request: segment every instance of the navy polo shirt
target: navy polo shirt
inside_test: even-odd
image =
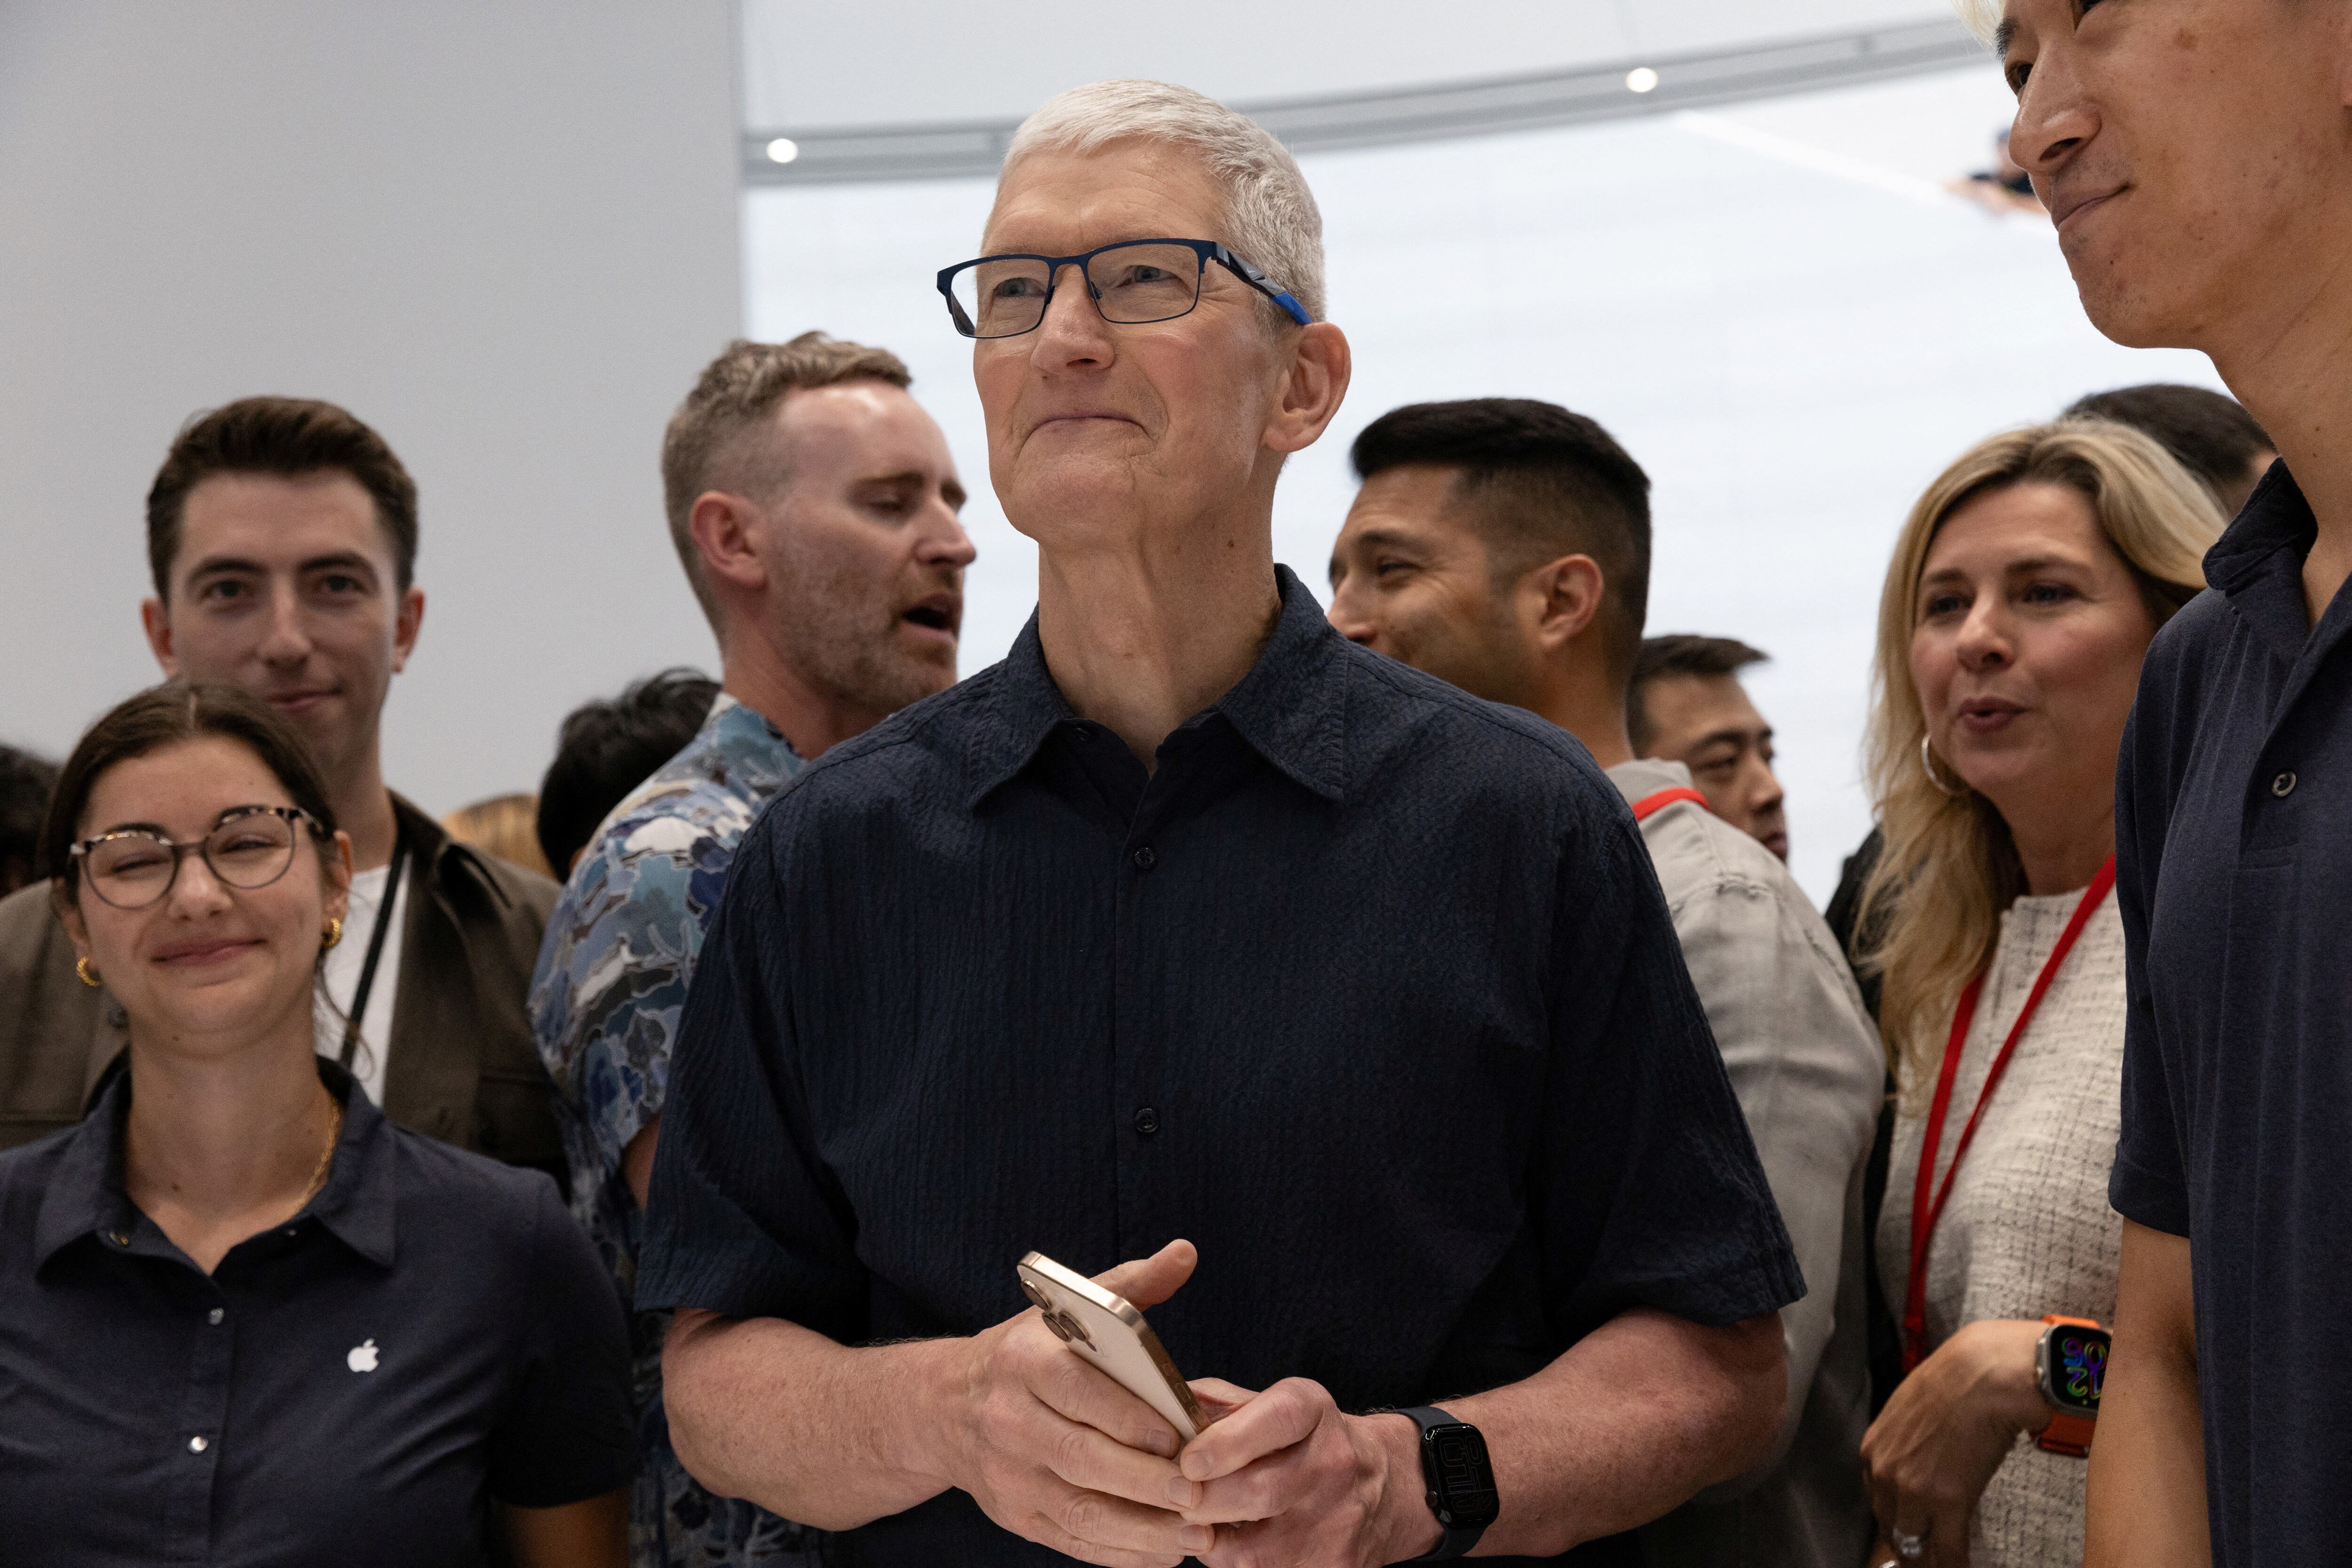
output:
[[[1320,1380],[1346,1409],[1419,1404],[1524,1379],[1608,1318],[1640,1304],[1718,1325],[1773,1312],[1804,1289],[1630,812],[1579,742],[1526,712],[1489,705],[1339,637],[1296,576],[1277,568],[1281,609],[1266,647],[1237,686],[1165,739],[1151,774],[1109,730],[1075,716],[1046,668],[1034,620],[1004,663],[836,747],[781,790],[740,847],[686,1005],[665,1110],[637,1301],[793,1320],[847,1343],[976,1333],[1024,1310],[1014,1264],[1032,1248],[1091,1273],[1185,1236],[1201,1249],[1196,1276],[1150,1317],[1180,1369],[1260,1388],[1290,1375]],[[952,1491],[835,1540],[845,1562],[917,1565],[1054,1563]]]
[[[0,1537],[5,1561],[94,1568],[172,1562],[239,1568],[480,1563],[505,1558],[490,1542],[492,1499],[532,1508],[576,1502],[624,1486],[634,1468],[625,1323],[609,1280],[545,1174],[501,1165],[391,1125],[336,1063],[321,1061],[319,1071],[347,1109],[329,1181],[299,1217],[234,1247],[207,1277],[133,1206],[122,1188],[121,1132],[131,1084],[119,1078],[84,1123],[0,1155]]]
[[[2210,587],[2166,626],[2149,651],[2124,747],[2117,800],[2118,896],[2128,941],[2128,1017],[2121,1137],[2111,1179],[2111,1201],[2130,1220],[2190,1239],[2213,1557],[2222,1566],[2340,1561],[2352,1547],[2352,1353],[2343,1330],[2352,1270],[2352,595],[2339,592],[2314,629],[2307,621],[2301,571],[2316,530],[2302,493],[2279,463],[2205,559]]]

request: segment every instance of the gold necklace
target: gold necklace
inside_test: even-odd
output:
[[[331,1127],[323,1148],[298,1207],[304,1207],[322,1187],[329,1172],[335,1149],[338,1144],[344,1119],[344,1106],[341,1101],[331,1101]]]

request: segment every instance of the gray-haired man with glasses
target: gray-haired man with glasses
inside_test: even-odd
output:
[[[998,497],[1039,549],[1039,611],[1006,661],[844,743],[778,796],[741,844],[680,1021],[637,1299],[677,1308],[664,1374],[676,1449],[706,1485],[829,1529],[859,1563],[1372,1563],[1482,1552],[1547,1558],[1645,1521],[1760,1456],[1784,1392],[1776,1310],[1802,1288],[1630,814],[1572,738],[1348,643],[1271,549],[1272,498],[1284,461],[1324,433],[1349,384],[1349,344],[1323,315],[1319,218],[1297,165],[1265,131],[1194,92],[1116,81],[1071,91],[1031,117],[1010,149],[978,258],[940,276],[951,325],[971,340]],[[1211,1424],[1192,1435],[1076,1356],[1023,1300],[1014,1265],[1030,1249],[1098,1276],[1150,1318]]]

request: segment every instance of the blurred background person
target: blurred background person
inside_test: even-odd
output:
[[[719,691],[719,682],[698,670],[679,665],[631,684],[617,697],[594,699],[572,711],[562,723],[555,755],[543,776],[537,799],[535,834],[542,858],[567,876],[612,809],[696,737]]]
[[[2022,214],[2047,217],[2047,212],[2034,191],[2029,173],[2011,157],[2009,127],[2003,126],[1993,134],[1993,165],[1950,183],[1946,188],[2000,215]]]
[[[529,792],[517,792],[495,796],[450,811],[440,818],[440,825],[452,840],[482,851],[512,864],[541,875],[548,875],[551,870],[537,840],[538,797]]]
[[[1767,846],[1711,810],[1682,760],[1637,760],[1628,733],[1629,688],[1641,659],[1651,559],[1649,479],[1598,423],[1549,403],[1508,398],[1400,407],[1366,426],[1350,451],[1363,485],[1333,549],[1330,619],[1347,636],[1489,699],[1530,710],[1579,737],[1631,806],[1665,894],[1679,944],[1811,1289],[1781,1314],[1790,1393],[1772,1460],[1758,1472],[1682,1507],[1642,1533],[1651,1563],[1700,1565],[1740,1559],[1851,1568],[1871,1538],[1857,1449],[1868,1415],[1862,1181],[1881,1095],[1880,1052],[1843,956],[1821,919]]]
[[[1999,434],[1963,455],[1925,491],[1898,537],[1882,599],[1868,770],[1886,846],[1861,897],[1865,961],[1884,980],[1880,1018],[1898,1085],[1889,1180],[1877,1225],[1877,1268],[1898,1326],[1904,1373],[1863,1445],[1879,1524],[1897,1556],[1987,1568],[2082,1562],[2085,1452],[2095,1427],[2051,1403],[2036,1373],[2042,1342],[2113,1319],[2122,1227],[2106,1197],[2118,1130],[2125,1010],[2123,929],[2113,897],[2116,758],[2149,639],[2203,585],[2200,560],[2222,525],[2210,495],[2152,439],[2112,423],[2072,421]]]
[[[236,685],[272,706],[304,737],[354,848],[350,939],[328,954],[318,1047],[347,1066],[394,1123],[564,1178],[562,1149],[524,1005],[553,883],[452,841],[436,821],[385,786],[381,756],[382,708],[421,631],[425,597],[413,580],[419,532],[416,486],[378,433],[333,403],[256,396],[196,415],[176,435],[147,496],[147,552],[156,593],[140,607],[152,653],[168,675]],[[123,1017],[105,992],[76,978],[73,954],[34,889],[0,902],[0,1139],[22,1140],[79,1119],[93,1086],[124,1049]]]
[[[14,1562],[390,1563],[616,1568],[623,1561],[625,1484],[631,1468],[623,1325],[593,1255],[549,1180],[391,1126],[341,1065],[314,1049],[323,957],[346,940],[352,845],[307,743],[286,716],[236,686],[170,684],[130,698],[92,726],[67,763],[43,833],[48,897],[86,981],[106,983],[128,1019],[129,1060],[86,1121],[0,1157],[0,1381],[8,1411],[0,1476],[0,1533]]]
[[[56,767],[32,753],[0,745],[0,898],[33,883],[41,875],[37,850],[39,831],[57,776]]]
[[[2067,407],[2063,417],[2105,419],[2132,427],[2153,438],[2209,490],[2225,517],[2234,517],[2278,455],[2267,433],[2250,413],[2226,393],[2198,386],[2172,383],[2147,383],[2084,395]]]
[[[1785,863],[1789,855],[1783,791],[1773,770],[1774,732],[1757,709],[1736,673],[1769,656],[1736,639],[1684,634],[1644,637],[1636,654],[1628,698],[1628,737],[1636,757],[1681,762],[1715,814],[1758,840]]]
[[[955,680],[962,573],[974,553],[958,517],[966,496],[940,428],[909,394],[907,368],[889,351],[809,332],[783,345],[735,341],[707,368],[669,423],[663,444],[663,478],[672,538],[720,647],[723,685],[698,733],[617,806],[572,871],[551,925],[531,998],[541,1052],[554,1080],[572,1176],[572,1205],[632,1307],[646,1201],[680,1010],[738,842],[768,799],[810,759]],[[815,1535],[740,1500],[715,1497],[687,1474],[671,1448],[661,1393],[661,1352],[671,1313],[634,1313],[635,1392],[643,1460],[633,1504],[633,1558],[639,1568],[815,1560]]]

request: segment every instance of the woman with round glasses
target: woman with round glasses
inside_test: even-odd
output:
[[[1892,1155],[1875,1240],[1882,1288],[1899,1316],[1906,1372],[1863,1442],[1872,1500],[1894,1562],[1994,1568],[2082,1562],[2086,1467],[2120,1261],[2121,1227],[2105,1197],[2118,1131],[2125,1012],[2123,931],[2113,896],[2115,767],[2145,653],[2159,627],[2202,586],[2201,559],[2223,523],[2207,493],[2155,443],[2120,425],[2084,421],[2026,428],[1980,442],[1929,485],[1898,536],[1881,601],[1869,770],[1886,846],[1863,894],[1864,962],[1884,979],[1881,1020],[1898,1088]]]
[[[107,984],[129,1018],[129,1062],[80,1125],[0,1155],[0,1533],[9,1561],[101,1564],[183,1561],[267,1564],[621,1564],[632,1454],[624,1326],[608,1281],[548,1179],[443,1145],[387,1123],[339,1065],[316,1054],[313,1010],[321,954],[338,941],[351,873],[349,849],[299,738],[272,709],[231,686],[168,685],[125,701],[85,735],[60,776],[42,839],[58,909],[89,985]]]

